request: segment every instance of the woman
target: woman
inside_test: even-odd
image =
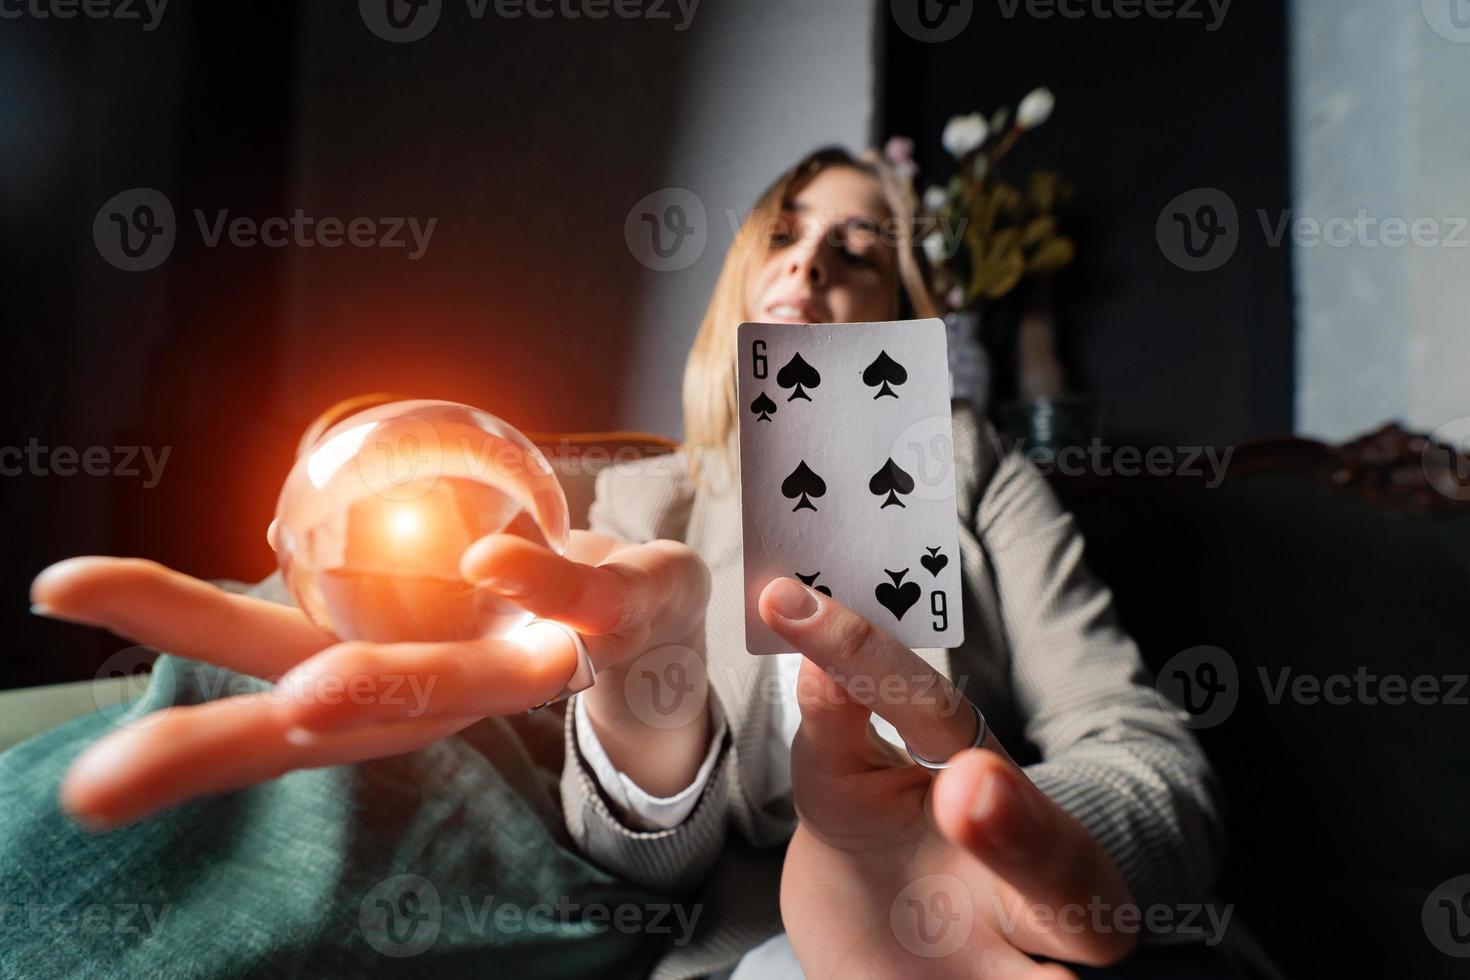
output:
[[[734,334],[739,321],[860,322],[934,313],[910,241],[912,203],[878,158],[824,150],[803,159],[761,195],[729,254],[685,372],[686,445],[673,457],[617,467],[600,473],[589,533],[575,535],[566,559],[514,537],[484,538],[464,555],[463,574],[578,632],[599,675],[568,710],[561,800],[571,839],[597,865],[658,893],[692,895],[704,918],[692,941],[666,951],[658,975],[693,976],[728,967],[779,931],[777,888],[793,948],[810,976],[829,976],[865,966],[877,975],[1006,975],[1046,971],[1031,955],[1079,963],[1111,963],[1131,950],[1135,933],[1096,918],[1083,928],[1059,927],[1057,909],[1199,901],[1208,885],[1219,846],[1214,794],[1205,760],[1177,717],[1157,704],[1134,646],[1115,624],[1108,595],[1087,576],[1076,531],[1038,476],[996,449],[993,434],[963,405],[954,414],[968,640],[957,650],[907,650],[834,600],[787,578],[770,583],[760,598],[761,616],[797,653],[752,659],[743,649],[739,498],[735,471]],[[123,824],[183,799],[258,782],[288,770],[395,754],[429,744],[487,715],[511,713],[555,696],[577,669],[577,642],[549,628],[513,644],[335,644],[294,609],[224,593],[151,564],[93,558],[60,563],[38,577],[32,597],[44,613],[100,625],[162,648],[264,678],[284,674],[277,689],[312,690],[325,678],[406,676],[435,684],[427,713],[410,717],[400,704],[245,696],[168,710],[159,723],[112,733],[78,760],[61,791],[68,810],[93,825]],[[911,694],[859,704],[859,679],[902,678]],[[869,707],[890,724],[887,742],[869,736]],[[926,929],[924,909],[964,928]],[[951,760],[940,773],[916,760]]]

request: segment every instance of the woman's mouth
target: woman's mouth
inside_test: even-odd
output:
[[[768,305],[765,312],[770,322],[791,323],[818,323],[825,322],[825,318],[815,304],[808,300],[800,298],[791,298],[778,301]]]

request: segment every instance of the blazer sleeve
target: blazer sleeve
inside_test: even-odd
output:
[[[669,895],[687,894],[705,879],[723,850],[726,841],[729,789],[726,775],[731,755],[727,738],[722,739],[715,765],[693,810],[681,824],[666,830],[641,830],[627,825],[616,815],[578,743],[573,709],[566,712],[565,757],[560,787],[566,826],[576,846],[593,862],[630,881]],[[671,535],[672,526],[660,526],[677,502],[666,482],[616,466],[599,471],[589,518],[590,530],[637,543]],[[657,506],[659,493],[671,494],[666,507]],[[662,515],[646,521],[637,515]]]
[[[1084,564],[1082,536],[1043,478],[1015,452],[1000,460],[976,510],[976,533],[991,560],[1004,630],[1012,652],[1012,681],[1028,739],[1039,748],[1043,761],[1026,769],[1034,783],[1082,822],[1115,861],[1139,905],[1199,900],[1208,894],[1222,850],[1218,787],[1201,748],[1184,725],[1185,714],[1160,702],[1135,644],[1118,623],[1109,591],[1093,578]]]

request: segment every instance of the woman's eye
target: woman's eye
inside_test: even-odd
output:
[[[865,252],[848,249],[844,249],[841,253],[848,264],[861,268],[873,268],[875,263],[871,255]]]

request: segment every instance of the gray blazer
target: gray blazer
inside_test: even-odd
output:
[[[1139,906],[1204,900],[1222,850],[1218,792],[1207,762],[1178,712],[1160,704],[1134,644],[1117,623],[1109,592],[1086,571],[1080,534],[1043,479],[1017,455],[1000,452],[994,431],[967,406],[956,402],[954,418],[966,641],[959,649],[917,651],[982,707],[998,736],[1034,783],[1082,822],[1119,866]],[[752,788],[754,772],[764,763],[773,662],[745,652],[739,481],[723,473],[714,485],[696,485],[689,477],[685,455],[611,466],[598,474],[591,529],[637,543],[662,538],[684,541],[700,553],[713,574],[707,629],[710,683],[731,731],[704,794],[689,817],[674,829],[650,832],[628,828],[611,811],[577,746],[568,710],[567,751],[561,787],[571,837],[589,858],[626,878],[701,905],[694,941],[668,950],[653,974],[661,980],[700,976],[733,965],[745,951],[780,930],[778,891],[782,855],[796,821],[789,797],[761,807]]]

